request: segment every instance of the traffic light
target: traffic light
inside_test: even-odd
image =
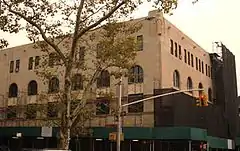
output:
[[[207,96],[203,93],[202,93],[198,96],[200,97],[196,99],[196,106],[202,107],[203,106],[208,106],[208,101]]]
[[[202,93],[203,94],[200,94],[199,98],[201,106],[208,106],[208,100],[206,94]]]

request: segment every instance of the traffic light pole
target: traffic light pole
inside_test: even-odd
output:
[[[118,103],[117,120],[117,151],[121,151],[121,142],[122,126],[121,119],[122,119],[121,117],[122,107],[124,107],[135,104],[149,100],[162,97],[176,94],[185,92],[198,91],[202,91],[205,89],[193,89],[181,90],[167,93],[154,96],[143,99],[128,103],[122,105],[121,96],[122,98],[122,79],[121,77],[119,84],[119,98]]]

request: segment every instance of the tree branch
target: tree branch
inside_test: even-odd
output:
[[[9,12],[10,12],[21,17],[30,24],[38,29],[43,39],[57,52],[63,61],[65,64],[66,62],[66,58],[57,45],[56,45],[47,38],[46,35],[41,27],[36,23],[21,13],[17,11],[11,9],[11,6],[9,5],[4,1],[2,2],[6,3],[4,4],[8,6],[9,10]]]
[[[76,24],[73,38],[71,50],[69,60],[70,58],[70,63],[74,57],[76,45],[77,45],[78,35],[78,33],[80,25],[80,20],[83,8],[83,7],[85,0],[81,0],[80,6],[79,6],[76,18]]]
[[[95,27],[104,21],[108,18],[116,11],[123,5],[124,5],[126,1],[125,0],[119,4],[115,7],[109,12],[107,12],[109,13],[98,20],[98,21],[91,25],[86,28],[85,28],[78,34],[77,39],[78,39],[88,31]]]

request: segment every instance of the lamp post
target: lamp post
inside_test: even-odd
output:
[[[120,151],[121,149],[121,138],[122,130],[121,115],[122,107],[124,107],[135,104],[149,100],[162,97],[176,94],[186,92],[197,91],[201,91],[205,90],[201,88],[195,89],[193,89],[181,90],[167,93],[154,96],[143,99],[128,103],[122,105],[121,99],[122,93],[121,95],[122,91],[122,79],[121,77],[119,84],[120,82],[119,89],[120,89],[119,92],[118,108],[117,119],[117,151]]]

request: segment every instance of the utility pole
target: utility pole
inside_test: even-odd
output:
[[[121,124],[122,120],[121,116],[122,108],[122,100],[121,102],[122,96],[122,77],[120,78],[119,87],[119,95],[118,104],[117,117],[117,121],[118,125],[117,130],[117,151],[121,151],[121,142],[122,126],[122,122]]]
[[[176,94],[186,92],[197,91],[201,91],[205,90],[201,88],[196,89],[192,89],[182,90],[172,92],[158,95],[150,97],[143,99],[128,103],[122,105],[121,99],[122,95],[121,92],[122,94],[122,89],[121,85],[122,83],[122,79],[121,77],[119,84],[120,82],[119,89],[120,89],[119,91],[120,95],[119,93],[118,107],[117,118],[118,123],[117,128],[117,151],[120,151],[121,150],[120,146],[121,144],[121,140],[122,128],[121,117],[122,107],[124,107],[135,104],[149,100],[162,97]],[[212,103],[211,101],[210,103]]]

